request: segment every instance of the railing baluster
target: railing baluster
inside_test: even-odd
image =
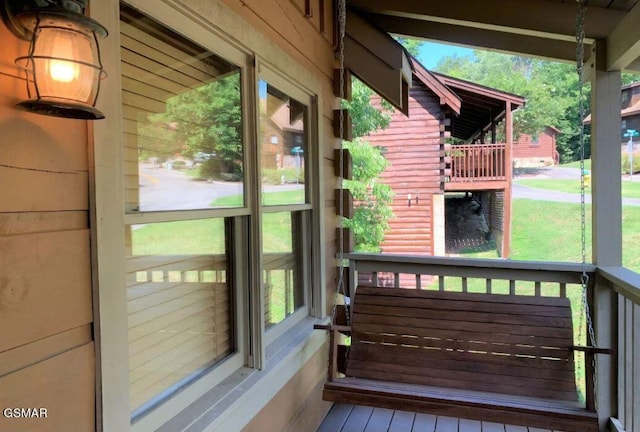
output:
[[[537,281],[535,281],[535,291],[534,295],[537,297],[540,297],[541,295],[541,282]]]
[[[462,292],[468,292],[468,286],[467,279],[466,277],[462,277],[461,282],[462,280]]]
[[[509,291],[510,295],[515,295],[516,293],[516,281],[514,280],[510,280],[509,283]]]
[[[487,294],[491,294],[492,292],[492,280],[488,278],[486,280],[486,292]]]
[[[376,272],[372,272],[372,283],[374,286],[378,286],[378,273]]]
[[[438,280],[439,288],[440,291],[444,291],[445,289],[445,281],[444,276],[438,276]]]
[[[394,273],[394,287],[396,288],[400,288],[400,277],[399,273]]]
[[[564,298],[568,297],[567,296],[567,292],[566,283],[560,283],[559,286],[559,297]]]
[[[421,276],[420,274],[416,274],[415,276],[416,288],[417,290],[421,290],[422,289],[421,282]]]

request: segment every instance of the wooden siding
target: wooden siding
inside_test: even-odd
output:
[[[388,128],[371,133],[366,139],[373,145],[387,149],[385,155],[390,165],[381,177],[383,182],[392,188],[394,195],[392,206],[394,217],[389,221],[390,229],[386,234],[381,251],[388,253],[421,254],[431,254],[433,246],[432,218],[432,195],[441,193],[442,166],[441,161],[441,143],[443,139],[441,129],[441,117],[442,109],[438,98],[422,83],[415,78],[410,93],[409,118],[395,110]],[[380,100],[373,100],[374,105]]]
[[[0,128],[3,138],[0,147],[0,182],[3,186],[0,202],[0,328],[0,405],[3,409],[9,407],[41,407],[49,409],[47,420],[10,419],[0,415],[0,429],[15,431],[73,430],[84,431],[93,430],[95,405],[94,350],[91,326],[93,320],[88,215],[89,182],[86,122],[34,115],[15,110],[14,105],[27,97],[24,78],[14,65],[14,58],[27,51],[27,44],[10,35],[5,26],[0,26],[0,40],[4,41],[0,55]]]
[[[531,135],[521,134],[517,140],[513,145],[513,158],[515,167],[525,167],[532,166],[549,165],[553,164],[556,159],[556,138],[557,132],[551,128],[547,128],[538,135],[536,143]]]

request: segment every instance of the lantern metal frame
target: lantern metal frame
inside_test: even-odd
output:
[[[30,47],[27,55],[16,58],[16,64],[25,70],[27,81],[27,91],[29,99],[18,103],[16,107],[21,110],[58,117],[91,120],[103,119],[105,115],[95,107],[100,90],[100,81],[107,76],[101,61],[100,47],[98,38],[105,38],[108,34],[106,28],[96,21],[84,15],[84,11],[87,5],[87,0],[0,0],[0,16],[9,30],[19,38],[30,42]],[[92,100],[86,102],[73,99],[50,97],[43,98],[40,93],[38,82],[38,75],[34,61],[43,59],[60,60],[96,69],[97,77],[92,85]],[[56,29],[75,32],[92,37],[95,44],[97,64],[66,58],[59,58],[35,55],[35,49],[41,29]]]

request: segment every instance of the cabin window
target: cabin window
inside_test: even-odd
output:
[[[242,82],[242,68],[181,36],[123,4],[121,8],[121,39],[122,97],[125,192],[125,221],[129,362],[129,393],[132,419],[134,423],[196,379],[216,369],[219,364],[233,362],[239,367],[245,363],[242,354],[244,344],[239,313],[246,279],[237,268],[247,252],[239,238],[247,238],[248,217],[245,208]]]
[[[313,203],[318,201],[317,146],[310,145],[317,123],[310,122],[317,110],[312,96],[265,64],[260,64],[260,76],[253,74],[251,57],[219,40],[209,46],[209,38],[189,39],[127,5],[121,3],[121,66],[125,199],[124,208],[125,266],[127,290],[128,332],[129,392],[133,430],[144,430],[168,412],[180,412],[190,403],[243,367],[260,367],[271,343],[288,337],[284,334],[311,314],[313,299],[319,296],[320,283],[312,293],[312,278],[319,260],[317,247],[312,247],[312,238],[320,238]]]
[[[264,303],[264,326],[269,330],[298,312],[305,316],[306,294],[303,288],[309,285],[305,280],[308,273],[308,248],[302,246],[309,243],[309,219],[307,161],[309,156],[308,145],[308,105],[303,102],[305,95],[296,93],[299,98],[291,95],[295,90],[284,83],[272,84],[271,79],[278,80],[277,75],[264,72],[267,78],[259,80],[260,133],[259,137],[261,161],[262,247]],[[273,136],[278,136],[277,145],[273,145]]]

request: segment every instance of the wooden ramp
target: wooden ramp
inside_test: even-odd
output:
[[[332,408],[323,422],[317,432],[562,432],[527,427],[506,425],[497,423],[463,419],[379,408],[336,403]]]

